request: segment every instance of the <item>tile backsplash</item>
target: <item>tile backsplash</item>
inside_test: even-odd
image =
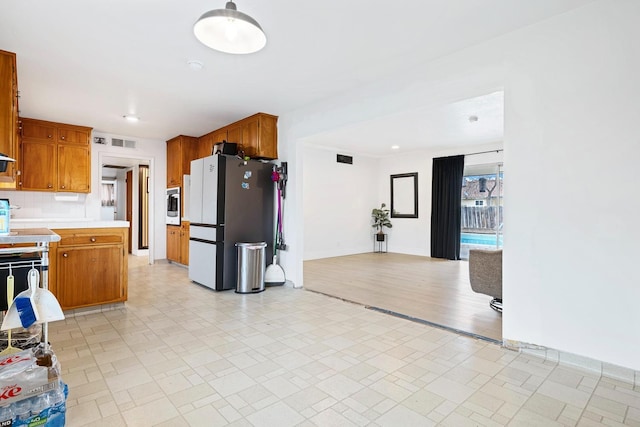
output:
[[[86,194],[21,191],[0,191],[0,198],[5,198],[9,199],[11,205],[19,207],[19,209],[12,209],[12,218],[85,218],[87,211],[86,206],[88,194]]]

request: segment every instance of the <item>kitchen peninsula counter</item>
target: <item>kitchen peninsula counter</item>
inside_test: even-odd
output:
[[[13,229],[38,228],[59,229],[82,228],[129,228],[129,221],[112,221],[96,220],[84,218],[10,218],[10,228]]]
[[[115,307],[125,302],[128,296],[128,245],[129,221],[102,221],[86,219],[58,218],[34,219],[10,219],[10,228],[13,233],[20,234],[21,230],[43,228],[49,228],[55,235],[58,241],[52,241],[49,247],[49,288],[54,294],[66,312],[94,308],[102,309],[109,306]]]

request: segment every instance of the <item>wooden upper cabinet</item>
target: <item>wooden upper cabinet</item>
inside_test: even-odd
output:
[[[212,154],[213,142],[213,134],[209,133],[198,138],[198,158],[202,158],[208,156]]]
[[[242,142],[239,149],[243,150],[245,155],[250,157],[268,159],[277,159],[277,117],[262,112],[244,119],[240,122],[242,131]]]
[[[191,161],[198,157],[198,139],[193,137],[183,137],[181,159],[182,157],[182,175],[186,175],[190,175]],[[181,186],[182,184],[182,176],[181,177]]]
[[[198,140],[198,154],[197,158],[201,158],[209,156],[215,153],[213,151],[215,144],[220,143],[224,141],[231,142],[228,137],[228,133],[227,128],[223,128],[209,133],[200,137]]]
[[[202,150],[208,150],[210,146],[225,140],[228,142],[238,144],[238,151],[243,152],[245,156],[264,159],[277,159],[277,123],[278,117],[263,113],[258,113],[254,115],[231,124],[201,137],[200,141],[208,146]]]
[[[16,57],[15,53],[0,50],[0,152],[14,159],[18,160],[18,93],[17,78]],[[0,188],[16,188],[16,172],[17,168],[15,162],[8,162],[6,172],[0,172]]]
[[[181,166],[182,162],[180,156],[180,148],[181,142],[179,138],[180,137],[167,141],[167,188],[180,186],[182,181],[181,170]]]
[[[227,142],[234,143],[238,144],[238,147],[241,147],[243,143],[243,137],[242,124],[234,124],[234,125],[227,127]]]
[[[21,118],[21,126],[20,174],[19,188],[23,190],[65,192],[89,193],[91,189],[91,149],[90,142],[91,128],[82,126],[70,125],[26,118]]]
[[[87,128],[81,128],[76,126],[72,127],[68,126],[59,126],[58,129],[58,143],[64,143],[77,144],[88,145],[89,143],[91,133],[91,129]]]
[[[55,142],[58,140],[57,131],[56,127],[54,123],[36,120],[26,119],[22,118],[22,127],[21,132],[23,139],[36,140]]]
[[[22,161],[21,172],[19,183],[19,188],[23,190],[46,191],[55,191],[57,181],[56,144],[51,142],[36,140],[31,141],[23,140],[21,146],[21,156]],[[23,160],[28,158],[28,162]]]
[[[86,193],[90,192],[90,176],[90,153],[87,147],[71,145],[58,145],[57,149],[58,159],[58,191],[67,192],[71,192]]]
[[[199,153],[198,138],[181,135],[167,141],[167,187],[182,187],[183,175],[190,174],[190,162],[198,157]]]

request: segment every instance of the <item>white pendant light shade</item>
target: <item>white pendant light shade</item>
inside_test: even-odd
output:
[[[227,53],[238,54],[245,54],[257,52],[263,48],[266,44],[266,36],[257,21],[245,14],[236,10],[236,5],[230,0],[226,5],[225,9],[220,9],[209,11],[202,15],[194,25],[194,33],[197,39],[205,45],[215,50]]]

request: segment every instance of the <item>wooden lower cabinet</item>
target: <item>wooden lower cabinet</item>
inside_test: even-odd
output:
[[[180,236],[181,232],[181,226],[173,225],[167,225],[166,250],[167,256],[167,260],[179,263],[181,260],[180,256],[181,248]]]
[[[184,265],[188,265],[189,259],[189,222],[183,221],[180,226],[167,225],[167,239],[166,243],[167,249],[167,259],[170,261],[179,263]]]
[[[64,310],[110,303],[127,301],[128,269],[127,249],[128,245],[128,233],[126,228],[100,228],[98,229],[59,229],[53,231],[61,236],[60,242],[52,243],[50,253],[50,289],[56,296]]]
[[[181,251],[180,255],[181,263],[185,265],[189,265],[189,246],[190,226],[190,222],[184,221],[181,225],[181,230],[180,241]]]

